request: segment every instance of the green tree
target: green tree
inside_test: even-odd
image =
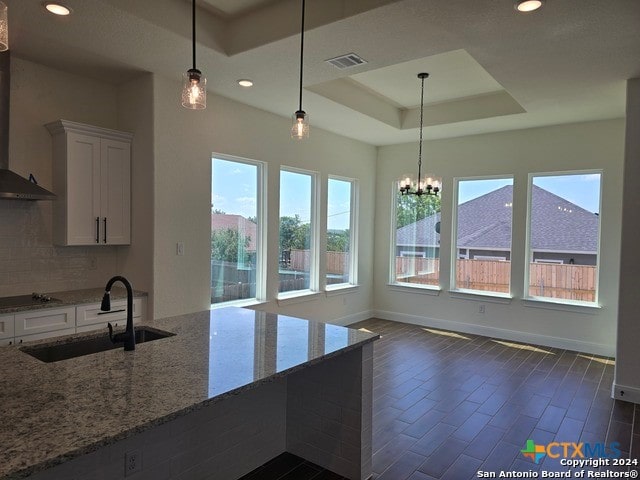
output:
[[[348,252],[350,248],[350,237],[349,228],[344,230],[333,230],[327,231],[327,251],[334,252]]]
[[[280,227],[279,231],[280,235],[280,245],[281,251],[296,249],[304,250],[310,248],[309,240],[310,240],[310,223],[303,223],[297,214],[294,216],[286,216],[280,217]]]
[[[212,259],[220,261],[224,261],[242,264],[248,259],[247,249],[250,242],[250,237],[242,235],[235,229],[228,228],[226,229],[213,231],[211,243],[212,251]]]
[[[440,212],[440,205],[441,201],[440,196],[426,195],[421,196],[411,195],[401,195],[399,191],[397,194],[396,213],[396,227],[400,228],[404,226],[418,221],[426,217],[434,214]]]

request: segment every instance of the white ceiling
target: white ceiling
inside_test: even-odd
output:
[[[514,11],[512,0],[307,0],[305,51],[304,109],[310,114],[312,127],[319,127],[375,145],[416,141],[417,135],[414,111],[419,102],[418,71],[430,72],[425,88],[425,103],[438,104],[425,111],[425,138],[438,138],[624,116],[626,79],[640,76],[640,0],[547,0],[543,9],[526,15]],[[41,0],[4,0],[9,6],[10,43],[12,54],[60,69],[117,83],[130,79],[141,72],[153,72],[178,81],[191,62],[191,3],[184,0],[65,0],[75,10],[70,18],[55,18],[43,12]],[[300,0],[203,0],[198,11],[198,67],[206,75],[210,91],[289,118],[297,108]],[[349,70],[338,70],[324,60],[353,51],[369,62]],[[235,80],[249,77],[256,83],[250,90],[239,87]],[[215,109],[215,97],[211,97],[208,108]]]
[[[273,2],[275,0],[199,0],[199,4],[213,12],[226,16],[236,16]]]

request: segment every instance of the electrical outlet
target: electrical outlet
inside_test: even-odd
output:
[[[479,307],[478,312],[481,314],[485,314],[485,306],[484,304],[480,304]]]
[[[133,450],[125,453],[125,477],[142,471],[142,453],[138,450]]]
[[[176,253],[178,256],[182,256],[186,253],[185,252],[184,242],[177,242],[176,247]]]

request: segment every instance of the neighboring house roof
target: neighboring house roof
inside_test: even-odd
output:
[[[532,228],[533,235],[531,245],[534,251],[597,253],[599,217],[598,216],[546,190],[533,185]],[[503,250],[511,250],[511,240],[512,186],[506,186],[464,203],[458,207],[458,248],[469,248]],[[441,218],[439,213],[396,230],[396,245],[400,247],[404,246],[439,247],[439,235],[435,230],[435,225]]]
[[[248,219],[240,215],[228,214],[220,214],[212,213],[211,218],[211,232],[229,229],[237,231],[241,234],[250,238],[247,251],[256,251],[257,225]]]

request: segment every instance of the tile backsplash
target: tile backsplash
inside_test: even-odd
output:
[[[61,247],[52,245],[52,202],[36,202],[17,200],[0,200],[0,297],[27,294],[34,291],[43,292],[51,292],[104,286],[105,282],[116,272],[117,254],[117,246]]]

